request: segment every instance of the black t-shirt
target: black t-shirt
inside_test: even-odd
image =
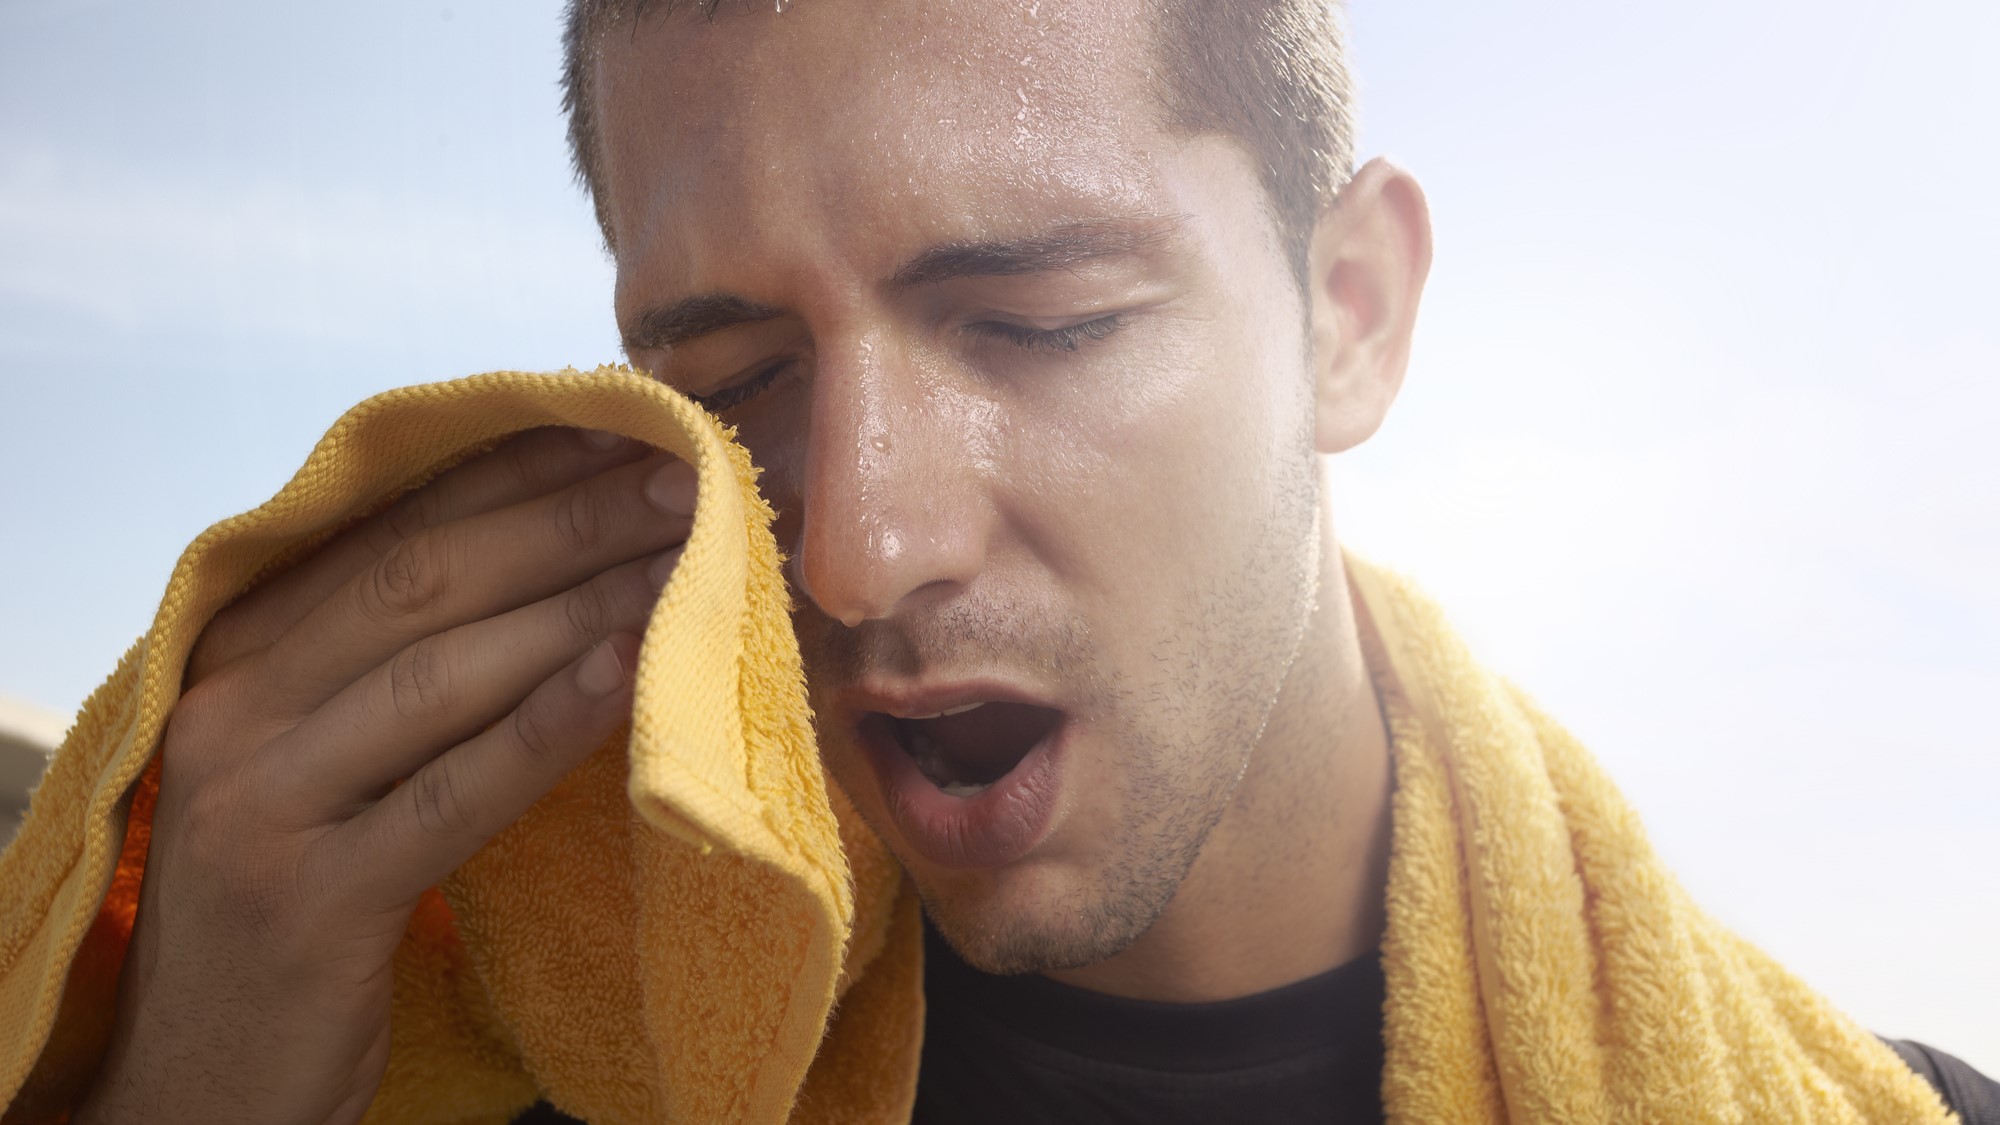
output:
[[[994,977],[970,968],[926,925],[925,967],[926,1023],[913,1125],[1060,1125],[1216,1123],[1375,1125],[1382,1121],[1379,1082],[1383,1059],[1381,1023],[1385,991],[1378,957],[1374,952],[1308,980],[1253,996],[1215,1003],[1175,1004],[1114,998],[1036,976]],[[545,1103],[517,1119],[515,1125],[572,1123]]]
[[[1146,1123],[1379,1123],[1384,987],[1378,955],[1372,953],[1317,976],[1261,994],[1215,1003],[1173,1004],[1111,997],[1036,976],[1000,977],[980,973],[961,960],[926,926],[926,1027],[913,1123],[924,1125]]]
[[[1211,1004],[1181,1005],[1126,1000],[1073,988],[1036,976],[995,978],[968,967],[927,926],[925,980],[928,1016],[913,1122],[935,1125],[1127,1122],[1168,1125],[1178,1122],[1381,1122],[1379,1081],[1383,1058],[1380,1023],[1385,993],[1378,955],[1370,954],[1324,974],[1257,996]],[[1940,1093],[1968,1125],[2000,1125],[2000,1085],[1956,1059],[1920,1044],[1892,1040],[1889,1044]],[[514,1125],[579,1125],[543,1102],[516,1118]]]

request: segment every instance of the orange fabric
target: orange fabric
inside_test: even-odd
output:
[[[632,725],[423,901],[397,954],[391,1060],[369,1121],[504,1121],[541,1095],[591,1122],[897,1121],[906,1118],[915,1069],[918,936],[914,906],[899,905],[900,871],[827,784],[814,745],[778,555],[748,457],[714,418],[674,392],[625,370],[493,375],[392,391],[361,404],[337,422],[290,483],[265,505],[208,529],[179,560],[153,626],[89,703],[52,764],[15,842],[0,857],[0,1087],[7,1122],[59,1120],[91,1078],[103,1053],[149,829],[151,763],[193,642],[212,615],[264,573],[472,451],[531,426],[566,425],[618,431],[679,455],[698,469],[700,503],[680,565],[656,608],[638,663]],[[828,1054],[872,1063],[813,1076],[811,1099],[792,1114],[838,998],[886,948],[899,969],[874,976],[837,1021]]]

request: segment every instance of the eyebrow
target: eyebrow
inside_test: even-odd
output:
[[[926,249],[900,267],[888,281],[893,288],[906,289],[977,277],[1011,276],[1074,269],[1091,261],[1149,253],[1178,237],[1183,224],[1180,216],[1143,215],[1066,223],[1015,238],[945,243]],[[666,349],[693,339],[733,327],[772,320],[787,315],[785,310],[726,293],[712,293],[688,297],[643,311],[621,338],[626,352]]]
[[[908,288],[973,277],[1007,276],[1073,269],[1090,261],[1147,253],[1160,248],[1180,232],[1181,219],[1171,216],[1146,215],[1126,218],[1067,223],[1020,237],[999,240],[946,243],[923,251],[900,268],[889,281],[893,287]]]
[[[647,309],[636,318],[631,329],[623,333],[623,345],[627,352],[650,349],[665,349],[691,339],[740,325],[771,320],[785,315],[783,310],[726,293],[714,293],[694,296]]]

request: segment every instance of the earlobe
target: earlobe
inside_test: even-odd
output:
[[[1378,158],[1363,167],[1322,214],[1312,236],[1308,274],[1317,449],[1323,453],[1340,453],[1367,439],[1380,427],[1404,377],[1418,307],[1431,260],[1431,234],[1428,209],[1421,187],[1409,172]]]

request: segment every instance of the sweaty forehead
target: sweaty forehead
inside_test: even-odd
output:
[[[1148,0],[797,0],[780,13],[767,0],[742,6],[726,0],[712,18],[688,9],[614,26],[604,35],[595,73],[603,182],[621,272],[620,285],[704,284],[732,262],[758,260],[760,249],[799,258],[816,254],[886,270],[902,255],[938,242],[992,236],[1059,221],[1147,211],[1157,189],[1151,151],[1164,142],[1147,72],[1152,55],[1138,10]]]

